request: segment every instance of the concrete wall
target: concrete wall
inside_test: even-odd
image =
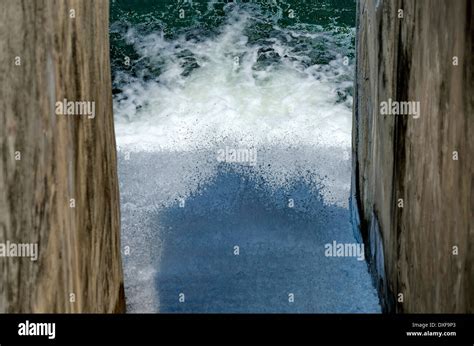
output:
[[[408,312],[474,312],[474,163],[474,68],[473,64],[474,4],[471,0],[361,0],[358,5],[357,63],[353,131],[353,201],[354,221],[360,225],[363,238],[369,246],[371,258],[371,269],[375,276],[385,311]],[[380,115],[380,103],[389,99],[401,101],[420,101],[420,117]],[[458,65],[453,65],[453,56],[458,57]],[[458,160],[453,159],[453,151],[458,152]],[[399,9],[403,9],[403,18],[399,18]]]
[[[121,312],[125,309],[119,239],[120,220],[110,76],[108,31],[108,0],[0,0],[0,242],[38,243],[40,258],[35,262],[28,258],[0,257],[0,312]],[[95,119],[72,115],[55,115],[55,102],[65,98],[72,101],[95,101]],[[71,208],[71,198],[75,198],[75,208]],[[17,56],[21,58],[21,65],[15,64]]]

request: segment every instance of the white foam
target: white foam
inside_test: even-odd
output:
[[[243,32],[250,18],[246,12],[235,14],[217,37],[197,42],[187,40],[183,37],[172,41],[166,40],[162,34],[152,34],[141,38],[131,29],[127,35],[129,42],[134,44],[139,54],[154,61],[165,61],[164,71],[156,81],[129,80],[124,86],[124,94],[128,97],[115,100],[117,144],[119,148],[136,151],[176,150],[183,151],[206,148],[225,139],[249,146],[296,145],[310,145],[320,147],[351,147],[351,111],[349,107],[353,101],[349,97],[346,103],[337,103],[337,88],[341,88],[341,76],[352,74],[352,67],[343,65],[343,58],[339,57],[328,65],[304,67],[304,57],[293,52],[291,47],[273,38],[273,50],[282,56],[286,56],[279,65],[271,65],[261,72],[252,69],[257,60],[260,46],[247,44],[248,39]],[[200,66],[187,77],[182,77],[183,68],[175,54],[179,50],[190,50]],[[237,67],[234,57],[241,57]]]

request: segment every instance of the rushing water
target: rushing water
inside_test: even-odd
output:
[[[365,263],[353,257],[325,257],[325,243],[356,243],[349,220],[350,156],[355,4],[353,0],[315,1],[190,1],[114,0],[111,10],[111,36],[116,134],[119,153],[125,281],[129,311],[196,312],[374,312],[380,309]]]

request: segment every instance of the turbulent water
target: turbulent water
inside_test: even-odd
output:
[[[366,312],[379,311],[378,301],[364,262],[352,257],[325,257],[325,243],[354,243],[349,217],[351,123],[355,1],[177,1],[115,0],[111,10],[111,42],[113,69],[115,123],[119,159],[126,294],[129,312]]]

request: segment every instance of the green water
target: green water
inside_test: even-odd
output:
[[[230,13],[238,7],[252,14],[253,24],[248,26],[245,31],[249,44],[259,43],[269,38],[281,35],[280,29],[291,29],[301,32],[331,32],[336,39],[335,44],[330,46],[323,40],[312,40],[302,37],[292,43],[307,51],[311,59],[311,64],[326,64],[334,58],[336,52],[353,59],[354,55],[355,0],[263,0],[259,1],[241,0],[230,1],[152,0],[114,0],[111,5],[110,21],[111,25],[111,56],[113,72],[124,70],[131,72],[134,76],[138,74],[143,78],[151,78],[160,74],[161,66],[139,55],[130,39],[131,31],[142,37],[152,33],[162,33],[166,39],[172,40],[184,34],[188,40],[204,40],[219,34],[221,28]],[[126,56],[131,60],[130,65],[123,63]]]

